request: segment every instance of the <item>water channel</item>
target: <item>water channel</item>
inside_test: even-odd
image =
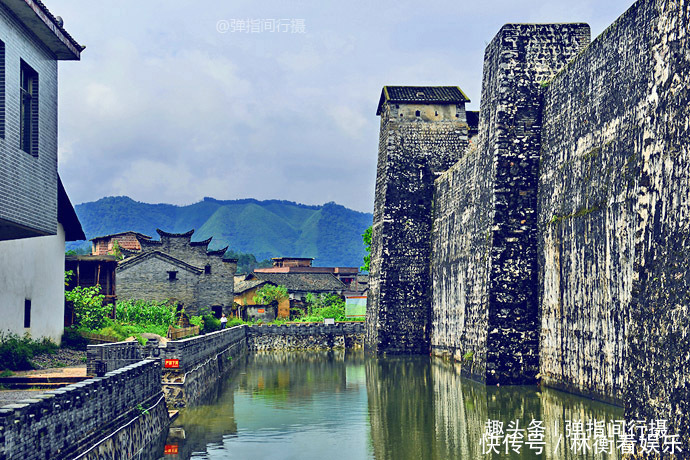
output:
[[[596,454],[594,442],[605,443],[595,432],[595,421],[613,425],[624,416],[621,408],[550,389],[533,386],[509,387],[488,387],[461,377],[453,363],[430,357],[400,357],[372,358],[360,353],[325,352],[251,354],[212,394],[208,404],[184,410],[167,434],[145,457],[167,459],[301,459],[354,460],[365,459],[388,460],[509,458],[514,459],[599,459],[620,458],[618,449],[612,446],[613,455]],[[494,436],[486,436],[489,420],[503,423],[503,427],[493,423]],[[534,426],[531,431],[510,431],[510,422],[517,421],[519,430]]]

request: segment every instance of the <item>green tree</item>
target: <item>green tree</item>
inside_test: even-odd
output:
[[[65,299],[73,303],[76,324],[87,329],[98,329],[106,322],[110,309],[110,305],[103,305],[103,301],[105,296],[101,294],[101,289],[100,285],[89,287],[76,286],[74,289],[65,291]],[[70,271],[65,273],[65,283],[68,283],[72,273]]]
[[[362,237],[365,247],[367,253],[364,257],[364,266],[360,267],[362,271],[368,272],[370,266],[371,248],[372,226],[369,226],[362,235]]]
[[[276,286],[274,285],[266,284],[257,291],[253,299],[256,304],[265,305],[271,304],[274,301],[279,302],[288,298],[288,292],[286,287],[281,285]]]

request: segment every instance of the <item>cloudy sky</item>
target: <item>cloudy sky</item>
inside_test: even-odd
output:
[[[208,196],[220,199],[284,199],[313,205],[332,201],[360,211],[372,212],[379,122],[375,112],[382,85],[459,85],[472,100],[469,109],[478,110],[484,48],[503,24],[510,22],[588,22],[595,37],[633,3],[629,0],[591,1],[549,0],[428,1],[235,0],[121,0],[108,2],[88,0],[45,0],[52,12],[63,17],[66,29],[86,48],[80,62],[60,62],[59,79],[59,171],[74,204],[118,194],[149,203],[189,204]]]

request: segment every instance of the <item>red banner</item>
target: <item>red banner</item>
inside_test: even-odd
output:
[[[179,368],[179,359],[165,359],[164,363],[164,367],[167,368]]]
[[[174,455],[178,454],[178,445],[165,445],[164,454],[165,455]]]

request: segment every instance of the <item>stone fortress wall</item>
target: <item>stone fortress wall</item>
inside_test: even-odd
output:
[[[416,165],[389,157],[396,149],[382,123],[376,198],[372,243],[372,292],[368,315],[378,323],[367,325],[367,346],[381,353],[417,353],[425,350],[458,360],[464,373],[487,383],[541,383],[625,406],[626,419],[667,419],[672,432],[680,435],[685,452],[690,450],[690,423],[687,407],[690,396],[689,358],[690,253],[686,250],[690,234],[690,49],[690,5],[685,1],[640,0],[589,45],[589,29],[585,24],[505,25],[486,49],[478,139],[433,184],[433,199],[429,204],[385,201],[401,183],[390,171],[411,176]],[[432,218],[429,255],[418,252],[419,239],[394,226],[406,221],[408,211],[416,223],[424,211]],[[425,259],[414,262],[425,269],[411,282],[387,268],[392,250]],[[397,311],[381,300],[412,292],[420,286],[429,288],[414,304],[417,331],[410,329],[409,302]],[[388,346],[375,336],[385,331],[401,330],[418,341],[409,347],[403,340]],[[383,205],[398,211],[392,225]],[[408,146],[406,137],[397,141]]]

